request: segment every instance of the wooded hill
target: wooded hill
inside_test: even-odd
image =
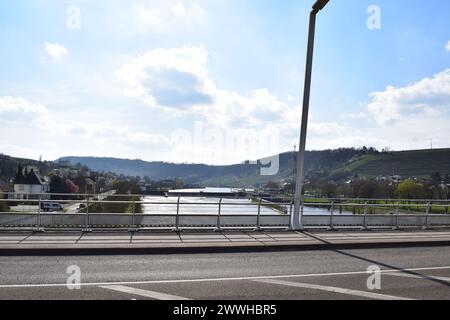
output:
[[[450,149],[423,150],[392,152],[379,152],[372,148],[366,149],[343,148],[335,150],[312,151],[306,152],[306,168],[308,177],[313,177],[326,181],[343,181],[348,178],[359,177],[365,177],[370,179],[382,176],[400,175],[404,177],[428,178],[433,172],[439,172],[443,175],[450,173]],[[215,186],[241,187],[261,185],[271,181],[289,180],[293,178],[295,171],[296,152],[280,154],[280,170],[276,176],[262,176],[259,171],[263,165],[246,163],[224,166],[213,166],[198,164],[180,164],[161,162],[148,162],[141,160],[135,160],[108,158],[82,157],[69,157],[61,158],[74,164],[80,163],[96,171],[112,172],[132,176],[146,176],[154,180],[181,179],[188,183],[214,187]]]

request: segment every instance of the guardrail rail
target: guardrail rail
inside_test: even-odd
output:
[[[254,230],[269,229],[289,229],[293,206],[293,202],[273,202],[266,200],[230,200],[223,198],[218,200],[208,199],[198,202],[189,201],[189,198],[173,198],[164,200],[140,201],[121,200],[131,195],[116,195],[110,192],[109,197],[114,197],[118,201],[101,200],[95,195],[64,195],[65,200],[46,200],[53,195],[28,195],[20,199],[0,199],[0,202],[6,203],[13,208],[19,203],[26,209],[0,213],[0,229],[13,230],[25,229],[42,230],[115,230],[124,229],[136,231],[143,230],[168,230],[179,231],[195,229],[228,230],[250,229]],[[302,205],[302,224],[305,229],[366,229],[437,228],[450,227],[449,202],[422,200],[411,203],[405,203],[400,200],[365,202],[360,199],[348,199],[344,201],[327,200],[319,203],[307,203]],[[43,201],[63,204],[67,207],[78,203],[85,205],[84,212],[45,212],[40,208]],[[95,204],[127,204],[132,209],[127,213],[99,213],[91,209]],[[137,205],[145,208],[144,213],[138,213],[135,209]],[[438,214],[432,211],[443,212]]]

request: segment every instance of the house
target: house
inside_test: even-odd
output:
[[[39,167],[30,165],[27,165],[25,168],[25,170],[29,171],[27,172],[33,171],[38,174],[41,174]]]
[[[30,194],[39,194],[48,193],[50,190],[50,185],[48,179],[43,177],[33,168],[23,168],[20,164],[14,182],[14,186],[15,198],[19,199],[23,199]]]
[[[7,199],[9,198],[8,193],[13,193],[14,191],[13,185],[8,181],[7,180],[0,177],[0,199]]]
[[[91,194],[96,194],[97,190],[96,189],[96,182],[89,178],[87,178],[85,179],[86,187],[86,193]]]
[[[73,167],[62,166],[57,169],[55,169],[55,173],[59,175],[60,177],[68,179],[75,179],[81,176],[87,177],[85,176],[87,175],[83,175],[81,171],[77,168]]]

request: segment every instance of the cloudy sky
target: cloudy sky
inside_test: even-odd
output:
[[[53,160],[62,156],[101,156],[190,163],[227,164],[266,156],[293,149],[298,142],[309,9],[314,1],[282,0],[93,0],[73,1],[51,0],[2,0],[0,4],[0,153],[23,157]],[[435,147],[450,147],[450,2],[446,0],[415,1],[407,0],[331,0],[329,6],[319,15],[308,143],[307,149],[371,146],[396,150],[429,148],[432,139]]]

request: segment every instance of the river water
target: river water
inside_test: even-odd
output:
[[[180,205],[180,214],[187,214],[191,215],[200,214],[217,214],[220,200],[219,198],[192,197],[181,198]],[[142,205],[143,212],[146,214],[177,214],[177,197],[167,197],[148,196],[143,198],[143,202],[152,202]],[[242,214],[258,214],[258,205],[252,202],[248,199],[222,199],[221,212],[223,214],[233,214],[237,215]],[[327,208],[320,208],[304,207],[304,215],[331,215]],[[268,206],[263,205],[261,208],[261,215],[272,215],[281,214],[281,212]],[[341,215],[353,215],[349,212],[345,212]],[[335,211],[334,215],[340,215],[339,211]],[[201,205],[198,203],[209,203]],[[289,205],[286,211],[289,212]]]

